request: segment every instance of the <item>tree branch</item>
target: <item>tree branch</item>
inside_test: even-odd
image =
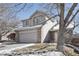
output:
[[[78,24],[74,25],[73,30],[77,27],[79,26],[79,22]]]
[[[79,26],[79,22],[77,25],[75,21],[74,20],[74,27],[71,29],[66,31],[66,33],[68,33],[72,30],[73,30],[77,27]],[[76,24],[76,25],[75,26],[75,24]]]
[[[64,23],[65,21],[65,25],[67,23],[73,11],[77,5],[79,3],[74,3],[70,9],[69,10],[66,17],[65,18]]]
[[[77,14],[78,14],[79,10],[77,10],[77,11],[73,16],[69,22],[67,22],[66,27],[71,23]]]
[[[20,3],[15,5],[13,6],[16,7],[22,4],[23,3]]]
[[[17,11],[15,12],[17,13],[24,9],[27,4],[25,4],[21,7],[23,8],[21,8]]]
[[[28,4],[24,4],[18,11],[16,11],[14,15],[10,17],[12,18],[16,16],[16,14],[23,10],[26,6]],[[21,4],[16,5],[15,7],[19,5]]]

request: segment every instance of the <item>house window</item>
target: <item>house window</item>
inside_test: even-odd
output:
[[[38,25],[42,23],[44,20],[45,22],[45,17],[43,16],[37,16],[39,17],[35,17],[33,21],[34,26],[35,25]]]
[[[45,19],[45,17],[43,16],[39,16],[39,21],[40,23],[44,21]]]
[[[35,18],[33,21],[33,25],[37,25],[37,20]]]
[[[26,20],[26,25],[27,27],[28,23]]]
[[[29,22],[30,21],[26,20],[26,26],[29,26]]]
[[[26,21],[23,21],[23,27],[27,26],[26,25]]]

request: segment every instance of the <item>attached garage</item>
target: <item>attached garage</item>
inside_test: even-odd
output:
[[[26,27],[15,29],[16,33],[16,41],[19,42],[23,42],[30,43],[39,42],[37,43],[41,42],[41,25],[37,26],[29,27]]]

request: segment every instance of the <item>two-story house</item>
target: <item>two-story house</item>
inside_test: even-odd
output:
[[[54,19],[47,20],[52,16],[46,13],[47,12],[39,11],[35,11],[37,12],[33,13],[32,17],[31,15],[29,19],[23,20],[22,19],[23,27],[15,29],[16,33],[16,40],[17,42],[21,42],[34,43],[40,43],[43,42],[41,43],[46,42],[57,42],[58,38],[58,35],[59,25],[58,23],[55,27],[54,25],[58,22],[54,21],[56,20]],[[73,28],[73,25],[71,24],[67,27],[69,28]]]

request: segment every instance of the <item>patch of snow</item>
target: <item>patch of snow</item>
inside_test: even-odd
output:
[[[28,44],[26,45],[17,47],[6,50],[6,49],[0,51],[0,55],[1,55],[4,54],[2,55],[7,54],[11,54],[12,51],[16,49],[19,49],[30,46],[31,46],[36,44]]]

